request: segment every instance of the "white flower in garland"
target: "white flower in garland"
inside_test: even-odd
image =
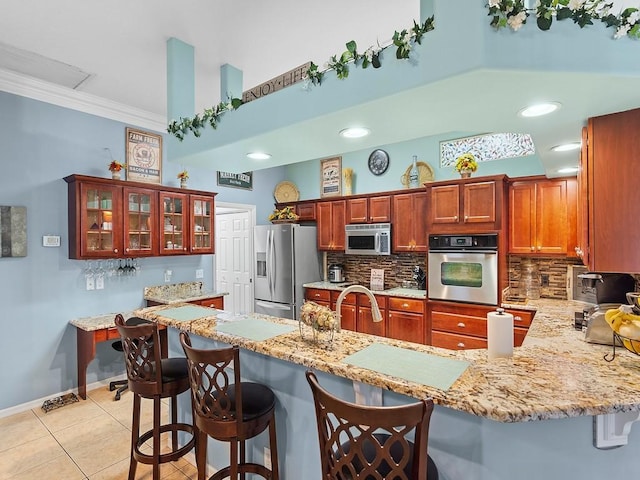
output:
[[[568,4],[568,8],[573,11],[575,11],[583,7],[586,2],[586,0],[570,0]]]
[[[508,25],[515,31],[519,30],[525,22],[527,17],[526,11],[522,11],[517,14],[517,15],[509,17],[507,21]]]

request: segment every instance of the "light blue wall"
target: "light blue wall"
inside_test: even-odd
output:
[[[417,155],[419,161],[425,162],[433,168],[435,180],[446,180],[460,177],[451,167],[439,168],[439,143],[442,138],[426,137],[419,139],[388,145],[378,146],[389,154],[390,160],[388,171],[379,176],[373,175],[368,168],[368,157],[373,149],[351,152],[342,155],[342,168],[352,168],[354,172],[353,194],[368,193],[401,189],[406,188],[401,182],[401,178],[411,164],[413,155]],[[482,162],[474,176],[504,174],[514,177],[544,174],[544,169],[538,157],[534,156],[495,161]],[[287,179],[295,183],[300,191],[301,199],[320,198],[320,160],[310,161],[288,165],[286,169]],[[443,140],[468,136],[468,133],[459,132],[447,135]]]
[[[108,280],[103,291],[85,291],[82,271],[86,262],[68,259],[67,210],[67,185],[61,178],[74,173],[108,178],[109,154],[102,149],[108,146],[115,157],[124,161],[125,124],[5,93],[0,92],[0,205],[27,206],[28,256],[23,258],[0,258],[0,296],[2,331],[0,338],[0,360],[4,366],[0,370],[0,410],[56,394],[76,387],[76,331],[68,322],[73,318],[134,309],[142,306],[143,286],[164,284],[164,269],[173,270],[172,282],[195,281],[195,269],[204,268],[206,287],[213,289],[213,255],[141,259],[142,270],[138,277]],[[250,191],[217,187],[215,171],[190,168],[190,188],[219,192],[216,201],[257,204],[257,219],[266,219],[273,207],[273,187],[284,178],[284,168],[254,172],[254,190]],[[110,341],[98,345],[96,359],[89,365],[88,383],[124,373],[121,356],[110,347]],[[176,174],[182,167],[165,158],[163,165],[163,184],[177,186]],[[42,238],[44,234],[62,235],[61,248],[42,248]]]

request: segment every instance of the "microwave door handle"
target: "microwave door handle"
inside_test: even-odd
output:
[[[378,253],[380,252],[380,242],[381,244],[380,233],[378,232],[375,233],[375,237],[374,244],[375,252]]]

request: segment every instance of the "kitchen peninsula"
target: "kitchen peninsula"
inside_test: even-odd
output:
[[[243,350],[243,376],[252,381],[266,382],[274,388],[279,399],[278,429],[287,463],[284,467],[288,478],[294,478],[302,472],[319,472],[317,453],[312,429],[303,426],[314,425],[311,398],[304,382],[304,369],[309,368],[329,374],[324,380],[346,397],[352,395],[351,380],[382,388],[384,404],[405,403],[413,398],[432,397],[436,405],[430,437],[430,452],[449,479],[468,478],[506,479],[521,478],[570,478],[557,473],[564,470],[572,477],[579,476],[583,469],[593,478],[594,469],[610,476],[626,472],[624,464],[616,461],[628,455],[638,457],[640,446],[637,429],[631,431],[628,446],[612,451],[601,451],[592,447],[592,415],[640,411],[640,357],[619,349],[613,362],[607,363],[602,357],[612,348],[584,343],[580,333],[573,329],[573,312],[581,308],[569,302],[541,300],[526,305],[536,309],[537,313],[522,347],[516,348],[512,359],[488,360],[486,350],[454,351],[347,331],[339,332],[331,346],[315,346],[302,340],[295,322],[267,316],[253,315],[253,319],[295,327],[291,331],[259,341],[219,332],[214,310],[211,315],[185,321],[164,316],[162,311],[179,305],[152,307],[136,311],[137,315],[176,329],[183,329],[194,335],[199,348],[211,348],[219,342],[238,344]],[[466,361],[470,365],[446,391],[346,364],[341,360],[375,343],[394,346],[444,358]],[[519,477],[503,469],[501,459],[504,454],[522,458],[523,472]],[[170,328],[170,348],[176,355],[180,353],[176,330]],[[550,455],[556,453],[546,468],[536,465],[537,454]],[[181,410],[189,411],[187,402]],[[549,467],[549,476],[543,473]]]

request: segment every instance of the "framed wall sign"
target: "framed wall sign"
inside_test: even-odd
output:
[[[160,134],[150,133],[127,127],[126,130],[126,158],[127,180],[134,181],[161,184],[162,154],[162,137]]]
[[[238,188],[248,190],[252,190],[252,174],[253,172],[235,173],[217,171],[217,185]]]
[[[340,196],[341,194],[341,157],[334,157],[321,160],[321,197]]]

